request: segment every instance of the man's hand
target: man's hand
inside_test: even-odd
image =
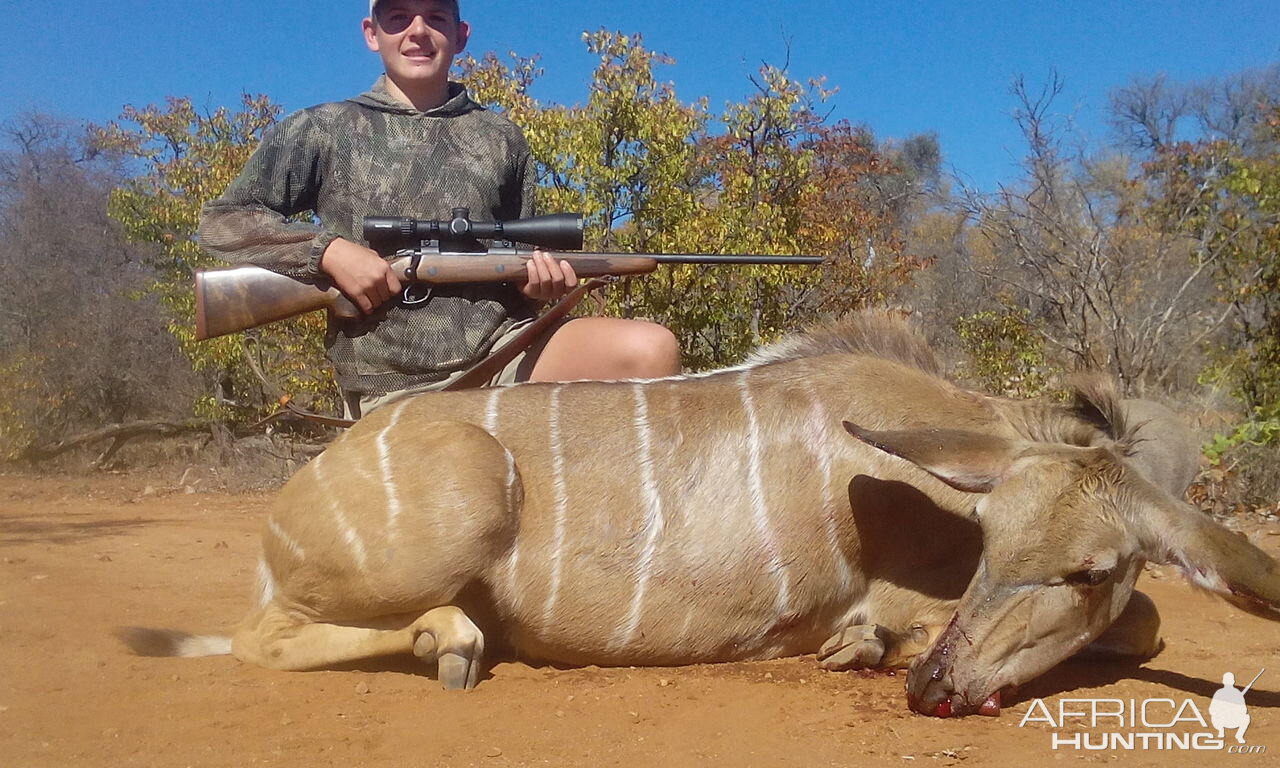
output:
[[[338,237],[329,244],[321,258],[319,266],[321,271],[328,275],[336,286],[367,315],[379,306],[400,292],[402,283],[386,261],[374,251],[361,245]]]
[[[565,260],[557,260],[549,253],[536,249],[527,263],[528,282],[521,289],[522,293],[532,299],[544,301],[556,301],[577,286],[578,278],[570,263]]]

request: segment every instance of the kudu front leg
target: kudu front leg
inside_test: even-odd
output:
[[[819,650],[817,657],[822,668],[832,671],[871,668],[879,665],[891,640],[889,630],[879,625],[855,625],[846,628],[826,641]]]
[[[930,629],[922,624],[913,624],[906,632],[898,633],[878,624],[866,624],[847,627],[824,643],[817,655],[820,665],[825,669],[833,671],[876,668],[891,669],[905,667],[918,655],[928,649],[937,633],[939,628]]]
[[[474,689],[478,681],[484,654],[484,639],[482,633],[462,610],[454,606],[443,606],[429,611],[413,623],[411,630],[414,634],[413,651],[418,658],[437,665],[438,679],[446,690]]]

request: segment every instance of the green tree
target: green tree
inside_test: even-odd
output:
[[[144,263],[149,249],[127,243],[119,226],[106,215],[107,197],[125,176],[118,160],[87,145],[82,128],[47,115],[31,114],[0,127],[0,291],[0,459],[17,458],[71,434],[136,420],[181,421],[188,413],[186,401],[199,386],[158,317],[156,301],[137,296],[152,274]]]
[[[1050,363],[1062,370],[1096,369],[1110,372],[1126,391],[1138,393],[1165,386],[1185,367],[1181,358],[1214,324],[1202,314],[1213,253],[1195,250],[1192,238],[1153,216],[1146,202],[1146,185],[1132,178],[1125,160],[1094,155],[1076,148],[1070,129],[1050,108],[1064,86],[1056,77],[1037,93],[1019,79],[1011,90],[1022,106],[1014,114],[1028,145],[1020,178],[989,195],[967,189],[962,201],[970,217],[969,229],[955,244],[966,252],[967,266],[986,283],[981,305],[960,314],[988,311],[1027,318],[1029,328],[1042,338]],[[1171,206],[1167,216],[1177,217],[1180,209]]]
[[[1026,313],[1015,310],[985,311],[957,318],[953,327],[969,354],[968,373],[986,391],[1016,397],[1032,397],[1041,395],[1048,391],[1050,370],[1046,362],[1043,338],[1035,332]]]
[[[823,312],[841,312],[887,296],[907,278],[900,239],[892,234],[890,209],[872,210],[866,180],[898,173],[855,128],[826,125],[816,106],[829,95],[820,82],[800,83],[779,67],[764,66],[751,81],[755,92],[713,118],[705,100],[681,103],[670,84],[657,79],[655,69],[675,62],[644,47],[642,36],[601,30],[582,35],[589,52],[599,57],[585,103],[573,107],[540,105],[528,92],[541,73],[536,60],[513,56],[509,65],[492,55],[460,62],[461,77],[481,101],[503,112],[524,129],[538,164],[540,211],[581,210],[589,216],[587,247],[625,252],[818,253],[834,256],[828,269],[668,267],[654,275],[624,280],[608,294],[606,311],[619,316],[652,318],[670,327],[680,337],[687,367],[702,368],[735,362],[753,347]],[[884,258],[872,270],[863,266],[868,240],[875,239]]]
[[[141,164],[144,170],[113,192],[108,209],[132,240],[157,246],[148,262],[157,277],[147,289],[159,298],[167,314],[168,326],[195,368],[211,377],[211,390],[194,405],[198,415],[242,422],[257,420],[276,408],[279,397],[296,397],[333,406],[337,393],[322,349],[323,316],[313,313],[295,322],[281,323],[198,343],[194,337],[195,297],[191,287],[196,269],[222,265],[202,251],[194,238],[201,206],[221,193],[240,170],[281,111],[266,96],[245,96],[238,112],[223,107],[205,115],[195,109],[189,99],[171,98],[163,108],[153,105],[141,109],[126,107],[119,121],[94,129],[97,146],[126,154]]]
[[[1195,197],[1198,204],[1184,224],[1204,233],[1204,247],[1220,255],[1213,264],[1218,299],[1229,312],[1226,332],[1214,346],[1215,363],[1205,377],[1230,389],[1256,421],[1280,421],[1280,154],[1280,107],[1272,107],[1248,144],[1242,145],[1221,140],[1171,146],[1150,166],[1168,179],[1194,182],[1202,192]]]

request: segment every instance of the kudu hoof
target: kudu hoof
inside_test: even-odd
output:
[[[864,669],[874,667],[880,664],[885,655],[887,630],[879,625],[856,625],[847,628],[824,643],[818,653],[817,657],[822,668],[832,671]]]
[[[478,681],[483,656],[481,643],[469,642],[465,639],[448,647],[439,647],[437,640],[430,632],[422,632],[414,642],[414,655],[428,664],[434,663],[437,668],[437,678],[445,690],[467,690],[475,687]]]

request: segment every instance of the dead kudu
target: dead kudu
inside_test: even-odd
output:
[[[1001,399],[961,389],[940,376],[929,350],[909,327],[884,315],[866,314],[780,342],[740,368],[668,380],[534,385],[416,396],[393,403],[366,417],[296,475],[278,495],[264,530],[260,601],[230,640],[160,630],[124,629],[121,636],[140,653],[192,655],[223,653],[276,669],[309,669],[381,655],[411,653],[436,664],[445,688],[472,688],[481,672],[486,640],[529,658],[564,664],[663,665],[767,658],[813,653],[827,669],[910,665],[907,700],[915,711],[942,716],[999,711],[1001,689],[1030,680],[1079,650],[1146,657],[1160,647],[1155,605],[1132,589],[1145,559],[1179,565],[1193,582],[1266,619],[1280,619],[1280,584],[1274,560],[1177,499],[1194,472],[1195,443],[1171,415],[1151,403],[1124,403],[1101,378],[1082,381],[1074,405]]]

